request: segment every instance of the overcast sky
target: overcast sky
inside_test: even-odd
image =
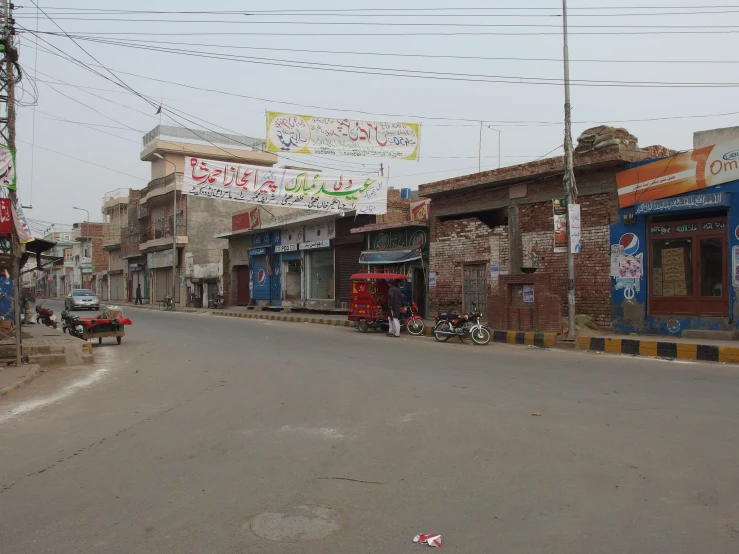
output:
[[[143,188],[149,180],[149,163],[139,161],[142,136],[159,123],[198,122],[200,127],[265,138],[265,110],[376,120],[422,121],[421,161],[291,156],[312,165],[346,168],[344,174],[376,170],[381,161],[390,172],[391,186],[416,188],[419,184],[476,172],[481,119],[483,169],[498,167],[498,129],[502,138],[502,165],[510,165],[561,152],[563,115],[561,3],[556,0],[504,0],[339,2],[330,0],[253,2],[241,0],[130,0],[124,3],[95,0],[40,1],[40,5],[67,33],[78,36],[78,45],[67,37],[41,34],[39,40],[21,28],[60,34],[60,29],[26,0],[16,12],[21,64],[25,72],[18,116],[18,190],[32,220],[66,223],[85,219],[73,206],[89,209],[92,220],[99,220],[103,193],[120,188]],[[639,138],[640,146],[659,144],[679,150],[692,148],[692,131],[736,125],[739,115],[676,119],[680,117],[738,112],[735,88],[710,85],[736,82],[739,7],[708,8],[716,2],[651,0],[648,9],[620,6],[613,0],[573,2],[569,5],[571,73],[572,80],[573,136],[601,122],[625,127]],[[114,80],[104,65],[149,102],[61,56],[59,50]],[[100,13],[122,5],[121,9],[165,12],[256,10],[246,14]],[[422,72],[429,79],[382,75],[394,69]],[[319,63],[331,71],[293,67],[297,62]],[[643,82],[695,84],[691,86],[643,87]],[[365,7],[403,11],[345,12]],[[211,56],[247,56],[251,59],[215,59]],[[154,115],[159,101],[165,106],[164,116]],[[84,39],[120,42],[114,46]],[[174,49],[178,54],[151,50]]]

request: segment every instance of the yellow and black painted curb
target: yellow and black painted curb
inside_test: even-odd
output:
[[[37,365],[35,370],[28,374],[22,379],[16,382],[9,386],[0,389],[0,397],[3,397],[15,391],[24,387],[40,375],[40,367]]]
[[[491,331],[493,342],[520,345],[526,345],[544,348],[551,348],[555,345],[557,337],[556,333],[521,332],[513,331]]]
[[[283,315],[258,313],[240,312],[228,312],[212,311],[211,314],[218,316],[253,319],[299,323],[307,323],[328,325],[340,327],[356,327],[355,323],[350,321],[327,318],[321,318]]]
[[[586,350],[593,351],[675,359],[679,359],[731,363],[739,363],[739,348],[727,346],[705,345],[694,343],[679,343],[650,340],[612,338],[597,337],[578,337],[578,347]]]

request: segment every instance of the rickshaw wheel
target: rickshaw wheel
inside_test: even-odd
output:
[[[366,320],[359,320],[357,323],[357,328],[359,332],[365,333],[367,332],[369,327],[368,324]]]

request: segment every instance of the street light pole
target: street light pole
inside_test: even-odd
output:
[[[575,276],[575,265],[571,237],[571,223],[569,219],[569,206],[577,203],[577,191],[574,174],[573,161],[573,149],[571,129],[571,110],[569,64],[567,8],[566,0],[563,0],[563,49],[564,71],[565,105],[565,132],[564,140],[565,168],[563,180],[568,208],[567,242],[568,290],[567,294],[568,302],[568,327],[567,340],[575,340],[577,335],[576,330]]]
[[[177,206],[177,199],[176,195],[177,191],[176,184],[176,165],[171,161],[166,159],[165,157],[158,153],[154,153],[154,156],[172,165],[174,170],[173,173],[174,180],[173,184],[174,188],[173,193],[173,216],[172,243],[173,257],[172,268],[173,272],[172,281],[172,309],[174,312],[175,302],[175,294],[177,283],[177,246],[176,242],[177,238],[176,220]]]

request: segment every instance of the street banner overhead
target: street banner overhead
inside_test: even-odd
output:
[[[632,206],[637,203],[657,200],[678,195],[705,188],[719,185],[739,179],[739,140],[731,140],[673,156],[621,172],[616,175],[619,199],[619,203],[622,208]]]
[[[267,150],[274,153],[317,154],[340,156],[379,157],[408,160],[415,160],[419,159],[420,143],[420,127],[418,123],[361,121],[342,118],[331,118],[267,112]]]
[[[11,150],[4,146],[0,146],[0,186],[14,191],[16,188],[15,151]]]
[[[313,171],[297,170],[240,164],[191,157],[186,156],[183,180],[183,193],[187,195],[235,201],[251,204],[343,213],[356,210],[358,214],[385,214],[387,210],[387,184],[384,179],[375,177],[336,175]]]

